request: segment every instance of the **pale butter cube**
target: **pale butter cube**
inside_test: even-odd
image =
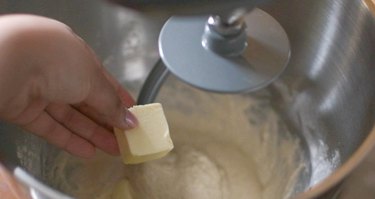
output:
[[[160,103],[155,103],[151,104],[135,106],[128,110],[134,114],[138,121],[138,127],[133,129],[124,131],[119,129],[115,129],[115,133],[117,140],[119,144],[121,155],[125,164],[134,164],[156,159],[160,158],[164,156],[173,149],[173,144],[169,132],[169,128],[162,107]]]

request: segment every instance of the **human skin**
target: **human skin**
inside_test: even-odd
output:
[[[16,124],[28,131],[45,139],[50,143],[74,155],[86,158],[92,157],[95,153],[96,147],[112,155],[119,155],[117,142],[112,131],[113,127],[128,129],[137,125],[136,118],[126,109],[134,104],[134,100],[130,96],[110,74],[105,70],[88,45],[63,23],[44,17],[29,15],[6,15],[0,17],[0,120]]]

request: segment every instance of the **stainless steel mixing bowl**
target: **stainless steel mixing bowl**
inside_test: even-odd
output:
[[[340,182],[359,164],[373,146],[375,141],[375,28],[375,19],[370,5],[372,1],[350,0],[282,0],[260,7],[276,18],[286,31],[291,43],[292,53],[290,62],[283,76],[266,89],[271,93],[273,106],[284,118],[292,132],[299,132],[304,142],[307,156],[311,162],[311,177],[308,189],[296,196],[300,198],[334,198],[338,196]],[[0,0],[0,14],[20,12],[33,13],[55,18],[68,24],[92,46],[110,71],[136,97],[154,63],[158,60],[157,39],[159,31],[165,19],[148,18],[135,12],[97,1],[72,1],[58,0],[54,1],[42,0],[22,1]],[[45,195],[58,196],[57,192],[50,190],[44,177],[46,168],[51,164],[52,158],[59,151],[52,146],[12,125],[0,123],[0,159],[19,178],[27,183],[36,183],[26,175],[30,174],[44,184],[33,187],[32,192],[35,198],[49,198]]]

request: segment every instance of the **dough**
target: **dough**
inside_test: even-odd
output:
[[[175,81],[162,88],[161,93],[162,98],[158,98],[163,104],[175,148],[164,158],[136,165],[124,165],[118,158],[99,153],[94,160],[82,160],[63,153],[56,159],[56,165],[50,176],[50,181],[56,182],[55,186],[81,199],[110,199],[118,181],[127,180],[126,187],[131,187],[133,199],[234,199],[283,199],[288,198],[293,194],[294,188],[305,166],[299,140],[290,133],[271,106],[268,94],[264,92],[253,95],[230,95],[214,94],[195,90],[188,86]]]

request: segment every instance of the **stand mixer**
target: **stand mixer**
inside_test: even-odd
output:
[[[289,38],[279,23],[267,13],[254,7],[267,1],[262,0],[240,1],[188,1],[188,2],[172,1],[114,1],[125,6],[136,8],[145,11],[154,11],[177,15],[180,16],[170,18],[165,24],[161,31],[159,39],[159,49],[162,61],[159,65],[157,70],[164,70],[162,65],[166,66],[169,71],[187,83],[202,89],[210,91],[227,93],[248,92],[258,90],[268,85],[280,75],[287,65],[290,54]],[[206,14],[210,14],[207,18]]]
[[[271,23],[280,23],[287,33],[288,53],[287,60],[279,65],[278,71],[281,75],[268,76],[273,84],[264,89],[272,92],[272,100],[291,130],[300,133],[307,143],[307,152],[319,167],[321,157],[327,157],[332,165],[332,170],[322,169],[328,176],[317,179],[317,184],[300,193],[302,198],[336,199],[343,189],[341,185],[357,165],[361,163],[375,143],[374,112],[375,74],[373,69],[375,44],[375,21],[372,0],[316,0],[250,1],[236,0],[200,0],[181,1],[173,0],[133,0],[127,1],[111,0],[120,4],[152,14],[178,15],[168,21],[162,32],[172,29],[173,24],[178,25],[177,31],[174,27],[169,36],[177,37],[175,44],[163,43],[164,49],[157,50],[156,42],[162,23],[153,19],[145,23],[139,14],[133,15],[130,10],[108,4],[103,1],[92,1],[38,0],[22,1],[0,0],[0,10],[2,14],[20,12],[38,14],[57,19],[69,25],[83,37],[95,50],[111,73],[126,87],[134,90],[134,97],[139,93],[139,88],[144,84],[138,104],[147,103],[157,94],[158,89],[172,69],[168,69],[169,61],[164,56],[191,56],[183,66],[185,70],[194,69],[200,71],[198,59],[205,54],[215,55],[221,61],[232,64],[235,56],[240,60],[251,50],[253,57],[260,59],[263,51],[250,49],[259,45],[249,32],[257,31],[265,44],[271,43],[272,47],[282,48],[281,43],[275,44],[264,37],[270,30],[262,31],[246,21],[255,20],[254,16],[270,17],[265,11],[273,17]],[[30,192],[35,199],[70,198],[68,192],[61,193],[55,189],[52,182],[44,179],[44,171],[50,167],[48,157],[54,157],[59,151],[41,140],[9,124],[0,123],[0,156],[11,173],[27,185]],[[242,27],[245,31],[247,39],[247,48],[241,52],[241,45],[223,45],[229,48],[217,48],[212,44],[225,37],[206,38],[218,32],[227,33],[233,38],[242,38],[232,32],[210,28],[220,21],[234,25],[235,32]],[[176,73],[182,80],[203,89],[218,92],[228,92],[232,93],[256,90],[265,86],[261,83],[259,87],[247,83],[242,89],[224,91],[220,88],[205,88],[198,83],[184,79]],[[144,69],[140,79],[135,79],[134,71],[128,70],[131,66]],[[144,80],[162,51],[163,60],[159,60],[145,84]],[[185,51],[186,43],[194,47],[198,46],[201,53]],[[221,65],[217,64],[206,75],[216,74]],[[241,55],[232,55],[229,47],[237,48]],[[198,26],[197,31],[182,27],[188,24]],[[330,160],[335,157],[336,152],[340,155],[338,163]],[[247,62],[246,68],[255,68],[252,62]],[[176,47],[175,51],[168,49],[165,45]],[[182,37],[183,31],[189,32],[186,37]],[[203,46],[202,41],[206,41],[211,45]],[[368,172],[362,180],[368,179]],[[193,34],[197,35],[193,38],[187,37]],[[272,65],[264,65],[260,70]],[[258,4],[263,11],[257,9]],[[285,31],[279,30],[279,35]]]

